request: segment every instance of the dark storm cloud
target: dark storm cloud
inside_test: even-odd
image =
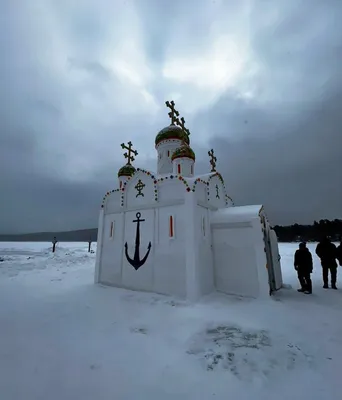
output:
[[[268,121],[268,126],[273,134],[266,138],[263,130],[260,134],[254,127],[263,127],[263,122],[247,109],[240,123],[241,140],[219,138],[211,140],[213,147],[217,149],[220,169],[226,178],[226,185],[237,204],[264,203],[272,221],[279,223],[286,223],[290,221],[312,222],[313,218],[335,218],[341,216],[342,193],[341,152],[341,139],[335,127],[342,123],[341,112],[335,105],[342,101],[342,96],[325,101],[323,110],[319,105],[306,115],[305,119],[294,124],[291,130],[289,125],[279,126],[276,119],[273,124]],[[231,120],[227,119],[228,130],[238,126],[238,121],[230,125]]]
[[[325,3],[314,3],[303,13],[288,1],[282,14],[278,9],[277,25],[271,20],[263,26],[260,22],[265,14],[262,9],[254,10],[251,17],[254,34],[252,38],[253,47],[263,62],[264,70],[259,77],[264,86],[260,91],[261,98],[266,97],[264,93],[275,91],[274,100],[248,105],[241,102],[236,108],[236,100],[226,95],[207,113],[208,123],[213,131],[220,132],[225,125],[228,138],[213,139],[222,160],[221,166],[238,203],[264,203],[273,221],[283,223],[296,221],[311,222],[315,218],[342,218],[342,135],[340,129],[342,122],[342,77],[340,65],[341,58],[342,30],[337,25],[338,17],[341,13],[341,6],[333,1]]]
[[[140,166],[151,168],[155,166],[153,142],[156,132],[166,124],[166,113],[163,109],[166,93],[181,92],[188,85],[164,79],[161,71],[172,46],[176,43],[178,54],[198,53],[198,49],[210,45],[216,34],[239,29],[248,33],[252,53],[260,68],[252,77],[246,77],[252,88],[253,96],[248,99],[241,97],[238,88],[227,89],[218,99],[187,118],[192,132],[192,142],[197,154],[197,170],[205,173],[208,167],[206,146],[195,138],[206,134],[208,146],[216,149],[219,170],[224,174],[229,193],[237,204],[264,203],[273,223],[310,222],[314,219],[342,217],[342,133],[342,91],[341,58],[342,28],[339,23],[342,6],[338,1],[294,1],[206,2],[174,2],[166,7],[161,1],[131,2],[110,2],[102,0],[98,2],[87,1],[75,8],[66,1],[37,3],[33,6],[17,7],[16,1],[4,3],[0,31],[0,50],[5,62],[0,64],[1,81],[0,102],[0,232],[13,232],[72,229],[96,226],[102,194],[116,185],[116,174],[123,161],[118,149],[120,142],[131,139],[139,150]],[[107,56],[115,45],[136,28],[137,20],[141,26],[142,50],[155,77],[147,88],[162,108],[152,117],[141,107],[136,90],[117,76]],[[124,36],[114,37],[111,32],[114,24]]]

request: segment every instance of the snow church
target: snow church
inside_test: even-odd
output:
[[[167,102],[171,124],[160,131],[155,138],[155,146],[157,153],[157,173],[132,166],[137,154],[131,142],[122,145],[127,163],[118,171],[118,187],[104,196],[99,217],[95,277],[95,283],[180,297],[193,301],[214,291],[250,297],[267,297],[282,286],[282,278],[276,233],[270,227],[264,209],[261,205],[245,206],[235,206],[227,192],[223,177],[216,170],[216,159],[213,150],[209,151],[211,171],[204,175],[195,175],[195,154],[190,145],[190,133],[175,107],[175,102]]]

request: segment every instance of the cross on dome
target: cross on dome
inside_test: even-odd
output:
[[[168,114],[171,120],[171,125],[175,125],[175,120],[176,122],[178,115],[179,117],[179,113],[175,108],[175,102],[172,100],[171,102],[167,101],[165,103],[167,107],[171,110]]]
[[[190,131],[186,128],[185,127],[185,121],[184,117],[181,117],[179,121],[178,117],[176,120],[176,124],[183,130],[184,134],[188,136],[190,135]]]
[[[127,147],[123,142],[121,145],[122,149],[126,149],[127,151],[128,152],[124,153],[124,157],[128,159],[127,161],[127,165],[131,165],[131,161],[132,163],[135,159],[133,155],[137,156],[138,154],[139,153],[135,150],[133,150],[132,146],[133,146],[131,141],[129,141]]]
[[[216,163],[217,159],[214,155],[214,151],[212,148],[209,152],[208,150],[208,154],[210,158],[211,170],[211,172],[216,172]]]

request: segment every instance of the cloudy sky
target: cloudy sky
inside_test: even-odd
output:
[[[117,171],[124,163],[120,142],[131,140],[139,153],[134,165],[155,170],[156,160],[154,141],[156,133],[169,123],[164,100],[174,100],[191,133],[192,146],[197,156],[197,173],[209,171],[207,150],[214,147],[218,160],[218,170],[224,175],[228,191],[238,205],[263,203],[273,224],[304,223],[323,218],[342,218],[342,23],[342,4],[340,0],[172,0],[1,0],[0,31],[0,233],[8,233],[86,228],[97,226],[99,208],[104,192],[117,186]]]

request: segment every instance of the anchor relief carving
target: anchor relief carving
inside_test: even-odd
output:
[[[126,241],[125,246],[125,253],[127,261],[132,265],[135,270],[138,270],[146,261],[149,255],[152,245],[151,247],[151,242],[149,242],[148,247],[148,249],[146,254],[140,261],[140,222],[144,222],[145,220],[146,219],[141,219],[141,213],[137,211],[136,216],[136,220],[131,221],[134,223],[137,223],[136,232],[135,246],[135,250],[133,259],[129,257],[128,250],[128,245]]]

